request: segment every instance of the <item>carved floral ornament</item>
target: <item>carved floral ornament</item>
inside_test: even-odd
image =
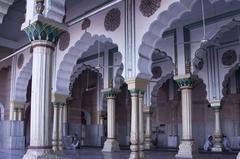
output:
[[[114,31],[120,26],[121,20],[121,13],[119,9],[118,8],[114,8],[112,9],[106,14],[104,24],[106,31]]]
[[[224,53],[222,57],[222,61],[223,65],[228,66],[229,66],[235,63],[237,59],[236,51],[234,50],[229,50],[225,52]]]
[[[89,18],[85,18],[82,23],[82,30],[85,30],[90,27],[91,23],[90,19]]]
[[[139,8],[139,9],[143,15],[143,16],[148,17],[150,17],[152,15],[160,8],[161,4],[161,0],[141,0],[141,2]]]
[[[69,46],[70,40],[70,34],[68,32],[64,32],[64,34],[63,32],[59,39],[59,48],[62,52],[63,51]]]

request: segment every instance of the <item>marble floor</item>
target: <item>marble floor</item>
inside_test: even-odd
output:
[[[50,155],[49,154],[48,159],[128,159],[130,151],[128,150],[122,150],[121,152],[113,153],[103,153],[102,154],[101,149],[93,148],[84,148],[76,151],[72,150],[63,151],[65,152],[62,154],[54,155]],[[149,151],[145,152],[145,159],[175,159],[174,155],[177,153],[174,151],[164,151],[158,150],[160,151]],[[193,158],[196,159],[236,159],[236,153],[211,154],[209,153],[201,153],[195,157]],[[16,150],[12,151],[8,150],[0,150],[0,159],[21,159],[24,153],[24,151]]]

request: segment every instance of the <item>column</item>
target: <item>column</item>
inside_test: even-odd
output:
[[[115,108],[116,96],[118,92],[119,91],[113,88],[109,88],[102,91],[107,99],[107,139],[104,144],[103,150],[101,151],[106,152],[111,152],[120,151],[119,144],[117,140],[116,141],[115,126]]]
[[[151,140],[152,135],[151,126],[151,117],[152,113],[151,108],[152,107],[148,106],[144,108],[145,120],[146,120],[145,131],[145,143],[144,141],[145,148],[146,150],[150,150],[153,146]]]
[[[215,114],[215,128],[214,133],[213,135],[214,139],[213,143],[214,142],[213,146],[211,150],[214,152],[221,152],[223,151],[223,147],[222,140],[223,138],[221,130],[220,119],[220,109],[221,111],[220,101],[216,107],[216,103],[211,103],[211,108],[212,106]]]
[[[31,115],[30,142],[30,146],[27,152],[22,159],[34,159],[41,158],[49,153],[52,147],[51,138],[52,117],[51,110],[51,104],[52,78],[52,55],[57,42],[59,36],[65,28],[60,24],[56,22],[46,19],[41,15],[37,15],[27,24],[23,24],[22,28],[27,34],[32,44],[33,52],[32,50],[33,57],[32,76],[32,80]]]
[[[23,108],[18,108],[18,112],[17,119],[18,121],[22,121],[23,119]]]
[[[63,150],[63,140],[62,142],[63,136],[63,109],[65,106],[64,102],[63,104],[62,102],[59,106],[59,112],[58,110],[59,116],[59,118],[58,123],[59,121],[58,128],[58,150],[61,151]]]
[[[140,159],[144,159],[144,127],[143,123],[144,125],[143,114],[143,99],[144,91],[139,91],[139,98],[138,96],[139,104],[139,124],[138,122],[139,126],[139,157]]]
[[[131,152],[129,159],[140,159],[139,152],[139,105],[138,98],[139,92],[136,90],[132,90],[130,91],[131,93],[131,125],[130,142],[131,142],[130,148]]]
[[[67,121],[68,115],[67,116],[68,112],[67,109],[67,105],[66,103],[63,107],[63,136],[67,136],[68,134],[67,130],[68,124],[67,126],[68,119]]]
[[[177,155],[176,156],[176,157],[185,158],[192,158],[194,154],[198,152],[198,149],[194,142],[194,140],[192,134],[192,90],[192,80],[193,80],[190,74],[185,74],[187,75],[179,76],[175,76],[174,79],[178,84],[181,90],[182,108],[182,138],[181,142],[179,146],[179,150]]]
[[[58,122],[59,116],[58,118],[59,114],[58,116],[58,110],[59,104],[57,103],[53,103],[53,124],[52,139],[52,149],[55,153],[58,149]]]
[[[13,120],[16,121],[18,120],[18,108],[15,107],[14,109],[13,116]]]

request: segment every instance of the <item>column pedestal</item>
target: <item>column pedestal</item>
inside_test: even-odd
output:
[[[144,144],[145,150],[149,150],[153,148],[152,140],[151,136],[152,138],[151,125],[151,116],[152,112],[150,106],[146,107],[145,106],[144,111],[146,121],[145,130],[145,137]]]
[[[179,150],[177,155],[176,156],[176,157],[183,158],[192,158],[194,154],[198,153],[198,149],[197,145],[195,145],[192,134],[192,91],[191,93],[192,87],[192,79],[190,74],[186,74],[188,75],[174,77],[174,78],[178,84],[181,90],[182,102],[182,138],[181,142],[179,146]]]
[[[111,88],[102,91],[107,99],[107,139],[104,144],[104,146],[102,152],[113,152],[120,151],[119,144],[117,140],[116,141],[115,128],[115,108],[116,96],[118,92],[118,90],[115,90]]]

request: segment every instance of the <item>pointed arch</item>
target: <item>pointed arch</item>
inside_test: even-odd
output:
[[[91,35],[91,33],[87,32],[85,32],[81,38],[81,39],[76,42],[69,50],[68,53],[66,53],[61,63],[60,64],[58,71],[57,69],[57,73],[56,86],[55,91],[60,94],[67,95],[65,96],[69,95],[70,91],[69,90],[69,84],[71,80],[71,76],[74,70],[74,66],[76,65],[78,59],[82,57],[83,53],[87,51],[96,41],[99,41],[103,43],[108,42],[116,45],[118,44],[113,43],[112,39],[110,38],[108,38],[104,35]],[[116,71],[115,78],[117,77],[117,78],[121,77],[121,75],[122,71]],[[118,61],[117,65],[119,65],[119,70],[121,67],[121,65],[122,59]]]

